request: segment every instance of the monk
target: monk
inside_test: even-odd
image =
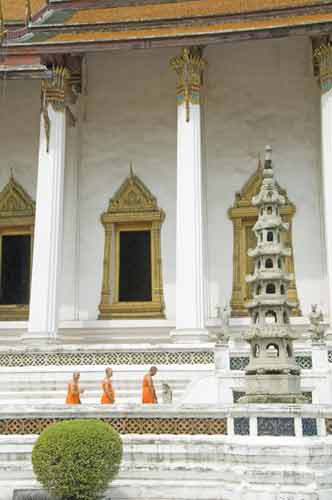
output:
[[[144,377],[143,379],[142,392],[142,403],[145,404],[157,404],[158,402],[153,382],[152,378],[157,372],[157,368],[154,366],[152,366]]]
[[[79,385],[80,373],[80,372],[76,370],[73,374],[72,378],[68,383],[67,387],[67,391],[66,404],[81,404],[80,395],[84,393],[84,389],[81,389]]]
[[[101,399],[101,404],[113,404],[115,401],[115,393],[113,388],[111,379],[113,372],[112,370],[109,366],[105,371],[105,375],[106,375],[102,382],[102,387],[103,393]]]

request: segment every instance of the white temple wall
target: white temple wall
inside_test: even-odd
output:
[[[295,205],[297,210],[293,225],[293,243],[297,286],[302,312],[307,315],[312,303],[319,303],[326,312],[328,302],[323,278],[325,257],[323,250],[320,203],[320,92],[312,72],[312,53],[309,39],[296,38],[290,39],[250,42],[209,47],[206,52],[209,65],[207,77],[206,120],[208,199],[210,305],[213,313],[214,306],[229,301],[232,287],[232,225],[227,216],[227,210],[234,202],[235,192],[240,189],[256,168],[258,152],[262,152],[266,143],[273,147],[273,158],[277,180],[287,191],[290,199]]]
[[[257,167],[257,155],[267,142],[273,146],[275,168],[278,179],[297,208],[293,228],[293,239],[297,284],[303,313],[307,314],[310,303],[317,302],[326,310],[327,306],[324,277],[325,257],[323,247],[320,206],[320,156],[319,89],[312,75],[310,41],[302,38],[209,46],[204,53],[209,65],[204,78],[204,99],[206,129],[204,133],[206,155],[209,286],[209,307],[211,316],[215,316],[215,306],[230,300],[232,283],[232,224],[227,215],[228,208],[233,204],[235,192],[241,188]],[[108,201],[129,173],[129,161],[133,161],[134,170],[157,198],[166,215],[162,230],[162,264],[167,318],[175,318],[175,222],[176,200],[176,77],[167,62],[179,49],[155,50],[92,54],[87,57],[87,93],[82,103],[84,117],[81,131],[69,130],[65,190],[65,227],[63,287],[61,319],[96,319],[101,288],[104,234],[99,215],[107,208]],[[0,189],[7,183],[11,167],[17,179],[31,196],[35,199],[39,134],[40,82],[11,82],[0,82],[1,119],[0,124]],[[81,132],[81,142],[77,137]]]
[[[35,199],[37,178],[38,160],[39,128],[40,94],[40,83],[36,81],[0,81],[0,107],[1,111],[0,128],[0,191],[5,186],[9,179],[11,168],[15,177],[33,199]]]
[[[293,228],[293,240],[298,291],[303,312],[307,313],[311,302],[318,302],[325,309],[327,305],[323,276],[324,255],[321,231],[320,198],[320,152],[319,89],[312,74],[310,41],[302,38],[219,45],[208,47],[204,53],[209,65],[205,77],[204,101],[206,129],[204,135],[206,153],[209,289],[209,315],[214,316],[215,306],[230,300],[232,285],[232,224],[227,215],[228,208],[233,204],[235,192],[241,188],[257,166],[257,156],[268,142],[273,148],[277,177],[297,207]],[[80,318],[95,318],[100,295],[104,234],[98,218],[110,199],[127,174],[129,162],[133,161],[135,171],[157,197],[159,204],[166,212],[166,218],[162,231],[162,254],[164,286],[167,318],[172,319],[175,315],[175,274],[176,126],[175,77],[168,65],[168,58],[175,53],[177,49],[100,54],[94,54],[88,57],[88,95],[86,99],[86,121],[83,125],[83,157],[80,181]]]
[[[132,160],[134,171],[157,198],[159,206],[166,212],[166,218],[161,232],[164,287],[167,317],[174,318],[175,268],[176,151],[176,128],[175,75],[169,67],[168,60],[175,51],[151,51],[113,52],[106,54],[93,54],[88,57],[88,94],[86,98],[86,120],[83,124],[83,157],[80,174],[80,319],[96,318],[100,298],[104,244],[104,230],[100,221],[100,215],[108,207],[108,202],[129,173],[129,165]]]

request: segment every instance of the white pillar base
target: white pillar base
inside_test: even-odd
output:
[[[24,345],[34,347],[46,347],[57,343],[57,339],[53,336],[52,338],[53,332],[44,332],[46,331],[38,332],[30,332],[29,330],[23,334],[21,338],[22,341]]]
[[[221,344],[217,344],[216,343],[214,352],[215,358],[215,369],[217,374],[222,374],[226,372],[229,372],[230,368],[230,360],[228,343],[224,342],[226,343]]]
[[[170,337],[174,343],[183,344],[189,344],[196,343],[209,342],[209,334],[208,330],[204,329],[177,329],[170,332]]]

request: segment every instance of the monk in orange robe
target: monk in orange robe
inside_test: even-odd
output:
[[[113,374],[112,370],[109,366],[105,371],[106,376],[105,377],[102,382],[102,387],[103,393],[101,399],[101,404],[113,404],[115,401],[115,393],[113,388],[111,379]]]
[[[154,404],[158,403],[156,394],[152,378],[157,372],[157,368],[153,365],[149,370],[149,372],[145,375],[143,379],[142,392],[142,403],[145,404]]]
[[[84,390],[80,388],[79,381],[80,377],[80,373],[79,371],[75,371],[71,380],[68,382],[67,387],[67,391],[66,404],[81,404],[80,395],[83,394]]]

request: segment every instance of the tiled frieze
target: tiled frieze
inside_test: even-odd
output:
[[[227,418],[102,418],[101,420],[112,425],[120,434],[155,434],[192,435],[227,435]],[[70,418],[18,418],[14,419],[0,419],[0,435],[17,435],[40,434],[48,425],[65,420],[70,420]]]
[[[0,367],[48,366],[115,365],[144,365],[148,364],[161,365],[179,365],[186,364],[190,365],[203,364],[214,364],[214,353],[211,351],[175,351],[166,352],[152,351],[114,351],[92,352],[84,352],[58,352],[16,353],[12,352],[4,353],[0,353]]]
[[[240,356],[232,357],[231,355],[230,360],[230,369],[233,370],[245,370],[245,369],[249,362],[249,357],[247,356]],[[295,357],[297,365],[302,369],[312,369],[312,360],[311,356],[305,355],[300,355]],[[329,362],[332,362],[332,351],[331,354],[331,361]]]
[[[295,436],[295,429],[294,418],[284,417],[257,417],[257,427],[258,435],[261,436],[265,435],[268,436]]]

